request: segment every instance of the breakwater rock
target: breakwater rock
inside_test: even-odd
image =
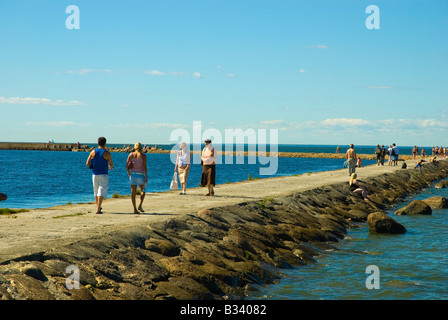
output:
[[[95,149],[95,147],[91,145],[82,145],[78,146],[77,143],[22,143],[0,142],[0,150],[25,150],[48,151],[62,151],[85,152],[89,152]],[[241,151],[218,151],[217,154],[223,156],[229,155],[240,156],[263,156],[305,158],[316,158],[339,159],[345,159],[345,153],[319,153],[297,152],[263,152]],[[146,146],[142,149],[144,153],[157,153],[162,154],[177,153],[178,150],[171,150],[160,148],[156,145],[154,146]],[[131,145],[120,147],[107,147],[108,151],[112,152],[129,153],[135,151]],[[364,160],[376,160],[376,154],[359,154],[358,156]],[[399,160],[401,161],[413,159],[413,155],[400,155]],[[201,154],[201,150],[192,150],[191,154]]]
[[[78,147],[76,143],[18,143],[0,142],[0,150],[25,150],[48,151],[77,151]],[[79,150],[84,151],[87,149],[86,146],[80,147]]]
[[[448,177],[448,162],[443,161],[436,165],[426,164],[422,173],[412,170],[402,170],[365,179],[364,184],[368,190],[370,201],[365,201],[359,196],[349,191],[348,183],[338,183],[280,197],[223,206],[176,216],[156,223],[130,226],[114,232],[75,242],[0,263],[0,299],[206,299],[244,299],[246,290],[271,283],[282,277],[282,270],[313,263],[316,256],[326,249],[338,249],[337,245],[345,236],[348,228],[356,227],[365,222],[370,214],[387,210],[410,194],[426,187],[434,181]],[[67,279],[73,280],[72,286],[67,286]]]
[[[406,206],[394,212],[395,215],[416,215],[414,214],[430,215],[432,214],[432,210],[430,206],[425,202],[421,200],[415,200]]]
[[[448,208],[448,199],[444,197],[440,196],[433,196],[435,197],[431,197],[424,200],[422,200],[432,208],[430,209],[441,209]]]
[[[406,228],[402,225],[387,215],[383,212],[375,212],[368,215],[367,221],[369,226],[369,229],[375,232],[380,233],[397,234],[401,234],[406,232]]]

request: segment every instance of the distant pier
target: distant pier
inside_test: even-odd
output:
[[[30,143],[8,142],[0,142],[0,150],[30,150],[53,151],[77,151],[78,149],[77,143]],[[83,149],[79,149],[80,151]]]

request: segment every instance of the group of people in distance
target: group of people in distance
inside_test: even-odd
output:
[[[363,186],[356,180],[357,174],[355,173],[356,167],[361,167],[360,163],[360,159],[356,154],[352,143],[346,153],[346,164],[348,167],[350,177],[349,186],[350,191],[360,194],[364,200],[369,201],[366,188]],[[388,162],[389,166],[397,166],[399,155],[399,148],[394,142],[387,150],[384,145],[377,145],[375,152],[378,166],[384,165],[386,153],[388,156]],[[432,147],[432,157],[430,160],[431,163],[437,163],[437,156],[443,156],[447,157],[448,148],[440,147]],[[417,164],[415,168],[418,168],[421,172],[422,163],[425,162],[426,153],[425,148],[419,149],[417,145],[412,150],[413,159],[416,159],[420,150],[420,154],[422,158]],[[406,169],[406,163],[401,167]],[[339,146],[338,148],[336,153],[339,153]]]
[[[361,195],[365,201],[369,201],[366,188],[359,183],[356,179],[357,175],[355,171],[357,167],[362,167],[362,161],[360,157],[356,155],[356,152],[352,143],[346,153],[346,161],[345,163],[348,167],[350,177],[349,184],[349,189],[350,191]],[[394,142],[387,150],[383,145],[381,146],[378,144],[375,150],[375,152],[377,159],[377,165],[384,165],[385,157],[387,153],[389,156],[389,165],[397,165],[398,162],[399,150]]]
[[[433,146],[432,149],[432,156],[448,156],[448,147],[443,147]]]
[[[385,160],[385,156],[388,155],[388,164],[389,166],[393,165],[395,166],[398,164],[399,150],[398,146],[394,143],[391,146],[390,144],[388,149],[386,149],[384,145],[379,146],[381,145],[378,144],[375,150],[375,154],[377,159],[377,165],[384,165]]]
[[[102,214],[102,202],[107,196],[109,185],[109,170],[113,170],[114,166],[111,153],[106,149],[106,138],[100,137],[98,140],[98,147],[91,151],[87,159],[86,164],[92,171],[92,179],[95,199],[97,209],[95,214]],[[145,198],[148,179],[147,158],[143,150],[141,143],[137,142],[134,146],[134,150],[129,154],[126,164],[126,169],[129,177],[129,181],[131,189],[131,201],[135,215],[144,212],[143,203]],[[207,186],[208,192],[204,196],[214,196],[216,158],[215,151],[210,139],[205,139],[205,146],[202,151],[201,162],[203,169],[201,179],[201,185]],[[182,142],[176,160],[174,171],[177,171],[182,188],[180,195],[186,195],[186,188],[191,162],[191,155],[186,143]],[[136,197],[138,187],[141,191],[139,205],[136,204]]]

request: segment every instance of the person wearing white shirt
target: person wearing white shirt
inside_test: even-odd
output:
[[[181,149],[178,152],[174,171],[178,170],[178,174],[182,189],[182,191],[179,195],[186,195],[186,189],[190,167],[191,161],[191,156],[190,151],[189,151],[185,142],[182,142],[180,145]]]

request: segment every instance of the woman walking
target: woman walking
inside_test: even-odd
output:
[[[174,171],[178,170],[178,176],[181,184],[182,190],[183,191],[179,194],[182,195],[186,195],[186,187],[188,179],[189,169],[190,171],[191,156],[190,152],[187,148],[187,146],[185,142],[180,143],[181,150],[178,152],[175,166]]]
[[[140,212],[144,212],[142,206],[145,196],[146,191],[145,190],[148,178],[147,172],[146,155],[142,152],[142,148],[141,143],[137,142],[134,147],[134,152],[130,153],[127,159],[126,169],[130,180],[131,192],[131,199],[134,210],[134,214],[139,214]],[[140,202],[138,208],[136,206],[136,192],[139,185],[141,193],[140,198]]]
[[[205,142],[205,146],[203,150],[202,149],[201,161],[203,168],[201,179],[201,185],[206,185],[208,188],[208,193],[204,196],[214,196],[215,176],[215,170],[216,164],[215,162],[216,158],[215,154],[215,150],[211,143],[211,139],[207,139],[203,142]]]

